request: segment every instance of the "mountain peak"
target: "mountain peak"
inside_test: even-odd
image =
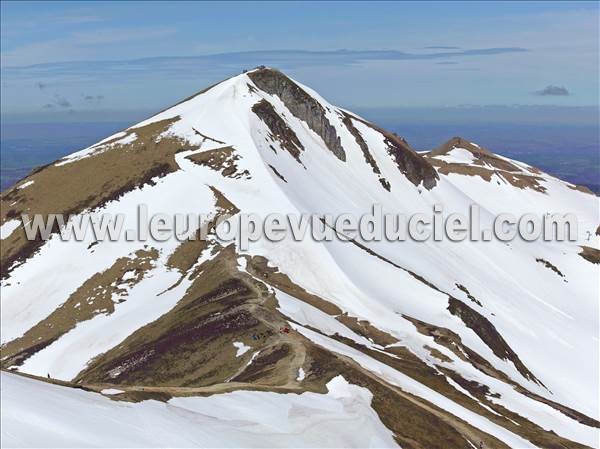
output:
[[[342,410],[348,403],[365,405],[405,447],[469,447],[482,440],[486,447],[527,447],[570,447],[568,436],[586,444],[593,439],[598,381],[593,370],[581,370],[581,361],[597,360],[596,323],[595,252],[579,253],[587,231],[593,233],[597,225],[597,199],[521,163],[494,154],[458,136],[430,154],[417,154],[402,138],[332,104],[274,68],[258,67],[207,89],[154,116],[33,173],[1,196],[2,368],[63,381],[64,385],[102,392],[111,385],[120,391],[118,400],[165,399],[178,394],[219,395],[237,389],[268,391],[274,414],[290,409],[289,398],[336,398],[345,403],[327,410]],[[424,241],[382,239],[318,241],[310,231],[299,239],[290,228],[279,241],[260,237],[246,248],[217,238],[220,220],[228,215],[234,224],[250,214],[266,219],[276,213],[290,220],[324,216],[364,218],[378,205],[396,221],[391,231],[402,235],[401,219],[432,212],[441,203],[446,212],[466,213],[476,203],[488,219],[495,213],[576,212],[579,220],[578,242]],[[20,216],[24,213],[48,218],[51,214],[74,215],[72,223],[100,216],[124,216],[124,231],[117,240],[100,239],[91,231],[81,239],[62,239],[61,226],[50,227],[50,240],[28,240]],[[199,217],[165,240],[126,236],[144,223],[138,209],[146,204],[150,217]],[[264,391],[255,391],[232,408],[256,411],[263,418]],[[357,401],[337,390],[345,383],[362,389]],[[363,418],[359,431],[369,438],[357,447],[381,442],[365,431]],[[349,427],[336,411],[335,421]]]
[[[474,155],[489,155],[494,154],[485,148],[462,137],[458,136],[454,136],[447,141],[430,152],[429,154],[433,156],[442,155],[446,154],[450,151],[456,148],[461,148],[466,150],[470,152]]]

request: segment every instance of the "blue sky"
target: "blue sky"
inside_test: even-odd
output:
[[[220,79],[262,63],[280,68],[298,80],[313,87],[332,102],[348,107],[453,107],[461,105],[518,105],[599,106],[598,37],[599,6],[597,2],[494,2],[386,3],[334,2],[297,3],[87,2],[49,2],[41,3],[1,1],[1,86],[3,118],[12,114],[27,116],[133,110],[158,110]]]

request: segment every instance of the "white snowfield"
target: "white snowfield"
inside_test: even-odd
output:
[[[239,357],[244,354],[251,349],[251,347],[246,345],[242,342],[234,342],[233,345],[235,346],[236,350],[236,357]]]
[[[299,286],[397,338],[400,343],[431,366],[440,365],[455,371],[466,379],[488,386],[494,402],[563,437],[591,447],[599,447],[599,429],[587,426],[549,406],[517,392],[514,387],[480,371],[428,336],[422,335],[406,316],[450,330],[494,367],[531,392],[599,420],[600,416],[599,269],[579,255],[582,245],[598,248],[599,197],[573,189],[568,183],[540,173],[546,192],[516,187],[502,180],[457,174],[442,175],[432,190],[409,182],[389,155],[383,134],[357,120],[351,119],[392,190],[385,190],[341,116],[342,111],[305,86],[298,85],[322,105],[346,152],[346,161],[339,160],[307,124],[293,115],[280,98],[261,91],[245,73],[214,87],[92,147],[64,158],[59,164],[74,163],[81,157],[94,157],[94,151],[117,151],[113,141],[134,142],[136,127],[179,116],[165,133],[186,140],[192,149],[175,155],[179,170],[107,204],[100,212],[128,213],[124,229],[135,227],[137,204],[148,204],[151,213],[215,213],[215,198],[209,186],[214,186],[244,213],[281,214],[321,213],[362,215],[371,211],[372,204],[381,204],[385,213],[432,214],[434,204],[443,204],[446,215],[456,211],[467,215],[471,203],[481,206],[482,229],[499,213],[575,213],[579,221],[577,242],[449,242],[362,242],[381,257],[377,258],[350,242],[296,242],[289,236],[279,242],[257,241],[244,254],[263,256]],[[236,392],[204,398],[171,399],[167,404],[150,401],[135,404],[115,402],[99,395],[57,387],[2,374],[2,437],[7,446],[89,446],[89,432],[96,432],[100,446],[277,446],[388,447],[395,443],[369,406],[368,392],[336,378],[327,395]],[[153,243],[161,255],[142,281],[130,288],[125,302],[115,304],[115,312],[79,322],[76,327],[16,367],[21,372],[67,380],[75,378],[92,359],[116,346],[140,328],[173,309],[191,283],[187,277],[172,290],[181,275],[165,264],[179,243],[174,239]],[[115,260],[143,248],[144,242],[100,242],[93,253],[87,250],[90,241],[62,241],[54,236],[34,257],[12,271],[9,279],[2,282],[2,344],[10,342],[52,313],[88,278],[110,267]],[[337,333],[371,348],[377,345],[317,309],[277,290],[280,311],[298,323],[295,328],[317,344],[349,357],[401,389],[424,398],[514,447],[535,447],[531,443],[433,391],[405,375],[326,336]],[[510,360],[500,359],[473,330],[448,311],[448,294],[459,299],[487,319],[542,385],[524,377]],[[269,102],[303,144],[299,163],[281,145],[251,107],[261,100]],[[239,157],[237,172],[248,171],[251,178],[232,178],[188,160],[188,155],[231,145]],[[465,164],[473,160],[470,151],[458,147],[439,159]],[[2,226],[2,239],[18,226],[11,220]],[[436,360],[425,346],[443,353],[451,362]],[[560,270],[562,277],[535,259],[544,259]],[[238,357],[252,348],[235,342]],[[475,304],[457,285],[464,286],[482,305]],[[398,267],[409,270],[436,287],[431,287]],[[195,266],[213,256],[205,252]],[[240,271],[246,268],[240,257]]]
[[[28,181],[16,187],[19,189],[23,189],[33,184],[35,182],[33,181]]]
[[[435,158],[449,163],[455,163],[468,164],[475,161],[476,159],[471,152],[463,148],[458,148],[458,147],[449,151],[447,154],[435,156]]]
[[[5,222],[0,228],[0,239],[4,239],[8,237],[15,230],[21,225],[20,221],[16,219],[12,219]]]
[[[99,394],[40,382],[13,374],[1,373],[2,406],[2,447],[101,447],[110,448],[137,447],[225,447],[233,448],[286,447],[386,448],[398,447],[391,433],[381,422],[370,406],[372,395],[368,390],[348,383],[340,375],[327,383],[328,393],[279,394],[268,392],[237,391],[203,398],[197,397],[174,398],[165,403],[153,400],[136,403],[114,401]]]

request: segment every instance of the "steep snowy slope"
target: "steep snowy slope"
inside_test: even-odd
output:
[[[112,391],[105,390],[105,397],[95,393],[46,384],[2,372],[2,391],[3,407],[11,411],[2,416],[3,445],[10,447],[81,447],[91,444],[101,447],[148,447],[152,446],[189,447],[315,447],[325,445],[329,447],[389,447],[395,444],[391,432],[384,427],[370,406],[371,394],[366,389],[348,384],[341,376],[333,379],[327,385],[328,393],[279,394],[268,392],[235,392],[210,396],[206,398],[192,397],[173,398],[165,402],[151,400],[135,403],[112,401],[109,397],[118,397],[119,390]]]
[[[598,248],[599,198],[521,163],[498,156],[468,141],[454,139],[427,155],[416,154],[403,139],[333,105],[276,70],[262,68],[228,79],[104,141],[42,168],[2,195],[2,368],[79,383],[90,388],[214,388],[214,394],[233,389],[326,393],[328,382],[341,375],[349,383],[369,390],[372,408],[401,447],[470,447],[482,441],[489,447],[598,447],[599,425]],[[95,241],[91,234],[85,241],[62,241],[56,233],[48,242],[27,241],[18,217],[23,213],[126,213],[124,229],[135,229],[138,204],[148,204],[148,214],[208,213],[207,225],[212,231],[217,217],[223,213],[364,215],[379,203],[385,213],[432,214],[434,204],[442,204],[445,213],[458,212],[468,215],[472,203],[481,207],[481,227],[491,227],[492,218],[499,213],[576,213],[579,222],[577,242],[521,241],[332,242],[296,241],[289,235],[277,243],[262,238],[244,250],[211,237],[210,241]],[[223,445],[236,445],[224,435]],[[10,389],[28,389],[17,382]]]

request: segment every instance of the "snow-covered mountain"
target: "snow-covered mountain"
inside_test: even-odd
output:
[[[134,126],[38,170],[2,195],[2,369],[52,379],[44,382],[2,372],[2,439],[9,446],[132,446],[366,446],[416,448],[564,448],[599,447],[599,202],[596,196],[520,162],[496,155],[475,144],[456,137],[428,154],[416,153],[402,138],[324,100],[319,94],[273,69],[260,68],[219,83]],[[260,239],[244,251],[213,237],[216,218],[225,213],[364,215],[375,203],[389,213],[432,213],[434,203],[468,216],[471,204],[480,205],[482,228],[500,213],[576,213],[579,225],[577,242],[524,241],[326,242]],[[18,217],[22,214],[126,213],[125,228],[135,228],[137,205],[148,204],[149,214],[209,214],[210,239],[160,242],[73,240],[28,241]]]

